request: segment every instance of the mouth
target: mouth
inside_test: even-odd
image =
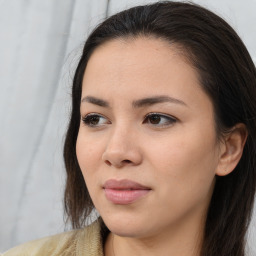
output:
[[[103,187],[105,194],[106,198],[111,202],[114,204],[124,205],[133,203],[134,202],[148,194],[151,190],[151,188],[145,186],[133,181],[129,180],[116,180],[112,179],[107,181],[106,181]]]

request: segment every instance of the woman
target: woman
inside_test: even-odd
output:
[[[67,173],[65,196],[65,207],[67,215],[75,230],[70,232],[32,242],[11,250],[4,255],[115,255],[190,255],[223,255],[245,256],[246,231],[250,220],[255,193],[256,125],[256,74],[255,67],[243,43],[231,27],[219,17],[200,6],[188,3],[161,2],[150,5],[135,7],[110,17],[96,28],[87,40],[74,77],[72,93],[72,113],[64,148],[64,156]],[[82,229],[95,207],[100,216],[92,225]]]

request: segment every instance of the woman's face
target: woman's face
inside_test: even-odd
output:
[[[202,224],[211,197],[220,156],[220,149],[215,130],[213,106],[210,99],[200,87],[196,70],[192,68],[175,47],[159,39],[138,38],[125,40],[113,40],[96,49],[89,61],[83,78],[81,105],[81,121],[77,141],[76,149],[78,161],[91,197],[96,208],[111,231],[122,236],[141,237],[157,235],[161,232],[172,232],[179,230],[192,228]]]

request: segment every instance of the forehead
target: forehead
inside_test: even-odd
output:
[[[86,70],[92,66],[98,66],[98,69],[102,67],[111,69],[113,67],[120,68],[124,65],[131,68],[136,67],[155,68],[155,65],[164,65],[171,61],[175,59],[175,61],[180,60],[184,62],[188,62],[186,57],[185,50],[180,46],[176,44],[168,42],[162,39],[153,37],[141,37],[143,36],[135,38],[129,37],[114,39],[107,42],[101,45],[95,49],[90,58],[87,66]]]
[[[135,80],[148,80],[148,84],[159,81],[170,76],[178,78],[179,73],[183,72],[190,73],[190,78],[192,78],[198,82],[199,81],[197,72],[190,64],[183,49],[175,44],[171,44],[165,40],[154,38],[139,37],[137,38],[132,38],[114,39],[100,46],[94,51],[89,60],[84,75],[83,86],[91,85],[103,79],[103,84],[118,80],[121,83],[128,79],[130,84],[139,82]],[[176,71],[181,70],[181,72]]]
[[[184,93],[189,92],[188,87],[192,85],[199,87],[196,89],[202,89],[199,84],[198,73],[189,63],[182,48],[161,39],[153,38],[137,37],[139,38],[132,38],[116,39],[103,44],[94,51],[89,60],[84,74],[83,83],[83,93],[105,93],[114,87],[116,93],[119,89],[124,93],[130,94],[131,90],[135,94],[134,88],[138,93],[140,89],[145,93],[158,93],[162,94],[171,89],[175,94],[175,87],[179,87],[179,89],[183,89]]]

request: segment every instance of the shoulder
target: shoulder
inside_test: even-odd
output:
[[[36,240],[25,243],[18,246],[9,250],[1,256],[17,256],[15,255],[26,256],[33,255],[37,256],[42,255],[52,255],[50,254],[59,255],[55,253],[57,252],[61,253],[66,250],[68,249],[66,248],[72,249],[72,243],[75,243],[76,241],[77,236],[79,236],[80,230],[73,230],[75,231],[65,232],[57,235],[51,236]]]
[[[101,239],[100,221],[95,221],[95,222],[83,229],[75,230],[44,238],[26,243],[9,250],[0,256],[38,256],[53,255],[57,256],[68,255],[78,256],[99,255],[103,255],[103,251]]]

